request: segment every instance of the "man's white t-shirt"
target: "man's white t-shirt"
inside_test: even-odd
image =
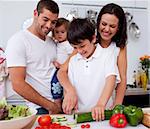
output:
[[[69,64],[68,73],[69,78],[71,82],[76,89],[78,97],[78,106],[79,112],[84,112],[91,111],[91,108],[95,106],[97,103],[103,90],[105,85],[105,81],[107,77],[111,75],[115,75],[117,77],[118,81],[120,80],[119,76],[118,69],[116,61],[116,55],[113,55],[111,50],[110,52],[110,50],[106,52],[98,43],[97,46],[93,54],[90,58],[86,59],[84,58],[79,54],[74,55],[70,60]],[[110,108],[108,107],[112,106],[113,101],[111,96],[106,106],[106,108]],[[112,47],[113,49],[113,46],[109,46]]]
[[[7,66],[8,67],[17,67],[19,66],[26,67],[26,82],[28,83],[37,91],[43,96],[51,100],[52,96],[50,90],[50,81],[55,70],[55,68],[52,62],[56,59],[56,46],[52,39],[48,37],[47,37],[45,41],[42,40],[27,30],[25,30],[17,33],[12,37],[11,38],[8,42],[6,50]],[[38,107],[35,105],[31,103],[29,103],[29,105]]]
[[[68,59],[69,55],[73,52],[73,48],[68,41],[65,41],[61,43],[57,43],[57,61],[62,64]]]

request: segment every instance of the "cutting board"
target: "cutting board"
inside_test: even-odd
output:
[[[87,122],[91,125],[90,129],[115,129],[115,128],[110,126],[109,123],[109,121],[107,120],[103,121],[97,122]],[[128,125],[127,124],[126,129],[149,129],[146,127],[142,124],[141,124],[139,125],[135,127],[133,127]],[[68,121],[69,122],[73,121],[73,116],[71,115],[62,115],[65,116],[67,118],[67,122],[62,123],[65,125]],[[37,118],[32,128],[30,129],[35,129],[36,125],[37,127],[38,125],[37,119],[39,118]],[[81,125],[83,124],[77,124],[76,127],[72,128],[73,129],[81,129]],[[61,115],[52,115],[52,117],[56,117]],[[85,122],[84,124],[86,124]]]

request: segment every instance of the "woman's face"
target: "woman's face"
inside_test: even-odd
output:
[[[99,26],[99,30],[98,30],[103,41],[110,42],[111,42],[111,40],[116,33],[117,33],[118,29],[119,20],[115,15],[106,13],[107,14],[103,14],[101,18],[101,20]]]

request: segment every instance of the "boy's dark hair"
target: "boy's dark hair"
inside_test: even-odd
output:
[[[66,30],[68,31],[69,25],[69,20],[68,20],[64,18],[58,18],[57,22],[55,26],[55,29],[57,27],[61,27],[59,26],[64,25]],[[54,30],[53,28],[52,34],[54,37]]]
[[[97,42],[100,42],[101,40],[101,38],[99,32],[98,32],[101,19],[102,15],[105,14],[112,14],[116,16],[118,18],[119,22],[119,26],[118,30],[119,29],[116,34],[112,39],[112,41],[114,41],[115,42],[117,47],[124,48],[126,44],[127,36],[127,26],[125,14],[123,10],[119,5],[112,3],[105,5],[101,10],[98,16],[97,21]]]
[[[38,3],[36,8],[38,12],[38,16],[41,12],[42,14],[42,12],[44,8],[50,11],[55,14],[58,14],[59,13],[59,9],[58,5],[55,1],[51,0],[40,0]]]
[[[95,33],[95,28],[93,24],[86,18],[80,19],[82,18],[78,18],[76,19],[75,19],[70,23],[68,31],[67,36],[68,41],[72,44],[77,45],[81,43],[81,40],[83,40],[87,39],[91,42],[93,38],[93,36]]]

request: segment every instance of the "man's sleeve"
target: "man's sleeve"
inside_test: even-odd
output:
[[[14,37],[12,38],[8,41],[8,43],[6,49],[6,57],[7,67],[22,66],[26,66],[26,50],[25,46],[23,42],[24,42],[22,38],[21,40],[20,36],[19,38]]]

